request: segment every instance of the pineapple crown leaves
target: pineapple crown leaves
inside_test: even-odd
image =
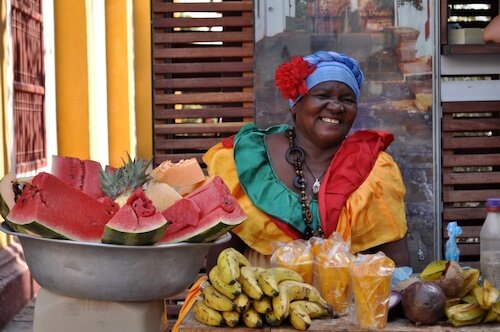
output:
[[[122,158],[123,165],[119,168],[115,169],[109,168],[111,169],[101,170],[100,177],[101,188],[104,194],[109,197],[115,199],[123,194],[128,194],[132,192],[137,188],[141,186],[148,181],[149,175],[145,173],[152,161],[152,160],[147,161],[139,159],[132,159],[127,152],[127,162]]]

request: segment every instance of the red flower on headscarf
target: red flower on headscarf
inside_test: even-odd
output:
[[[283,97],[289,99],[295,100],[298,96],[307,94],[308,90],[305,80],[315,69],[315,66],[306,61],[301,57],[293,57],[290,62],[281,64],[277,69],[275,75],[275,83]]]

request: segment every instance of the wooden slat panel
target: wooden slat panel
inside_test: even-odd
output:
[[[241,122],[229,122],[225,123],[199,123],[194,124],[190,123],[170,124],[158,124],[154,126],[156,134],[182,134],[205,133],[234,133],[238,131],[245,123]]]
[[[253,32],[181,32],[179,33],[158,33],[154,35],[153,40],[154,44],[170,43],[174,44],[179,43],[186,44],[184,43],[203,42],[245,42],[253,41]]]
[[[186,153],[166,154],[162,154],[160,153],[156,154],[154,161],[155,164],[159,164],[163,161],[167,160],[171,160],[173,162],[177,162],[184,159],[189,159],[194,158],[201,164],[203,163],[202,156],[203,158],[204,152],[201,153]]]
[[[211,27],[218,26],[231,27],[235,27],[252,26],[254,20],[250,17],[240,16],[231,16],[229,17],[207,18],[160,18],[154,20],[154,28],[169,28],[178,27],[182,28],[189,27]]]
[[[222,79],[219,77],[216,78],[189,78],[181,79],[177,78],[171,79],[160,79],[155,81],[155,88],[160,89],[170,88],[174,89],[185,88],[203,88],[212,87],[210,88],[219,87],[253,87],[253,77],[225,77]]]
[[[473,155],[469,154],[467,155],[458,155],[454,156],[450,155],[443,155],[443,167],[468,166],[493,166],[491,165],[500,166],[500,154],[491,154]]]
[[[442,113],[456,113],[479,112],[500,112],[500,101],[465,101],[461,102],[442,102]]]
[[[191,58],[209,58],[232,57],[249,57],[253,56],[253,49],[246,47],[209,47],[187,48],[154,48],[154,58],[190,59]]]
[[[500,197],[500,189],[496,190],[457,190],[451,191],[443,190],[443,194],[442,196],[443,202],[472,202],[485,201],[489,198],[494,197]]]
[[[471,243],[473,244],[459,244],[457,245],[460,251],[461,257],[462,255],[464,256],[479,255],[480,249],[480,244],[476,243]]]
[[[220,142],[222,138],[201,138],[191,139],[187,138],[183,139],[161,139],[157,138],[155,141],[155,148],[160,149],[190,149],[207,150],[214,145]]]
[[[159,95],[155,96],[155,104],[198,104],[221,103],[246,102],[253,102],[253,93],[237,92],[225,92],[223,93],[192,93],[180,95]]]
[[[224,12],[253,11],[253,1],[234,1],[218,2],[196,3],[166,3],[158,0],[154,0],[154,9],[155,13],[159,13],[188,12]]]
[[[217,108],[188,109],[184,110],[157,110],[155,113],[155,119],[165,119],[188,118],[198,118],[239,117],[246,117],[246,118],[254,116],[254,108],[243,108],[245,107],[238,108],[232,107],[222,108]]]
[[[445,131],[483,131],[496,130],[500,129],[500,118],[470,118],[466,119],[451,119],[447,121],[443,121],[442,129]]]
[[[483,220],[486,215],[486,209],[481,207],[473,208],[455,208],[445,207],[443,210],[443,220]]]
[[[500,184],[500,172],[472,172],[468,173],[443,173],[443,184],[446,185],[469,184],[494,183]]]
[[[461,226],[462,232],[459,237],[462,238],[475,238],[479,237],[480,229],[481,231],[481,227],[480,225],[478,226]],[[447,232],[447,228],[446,228],[448,223],[445,223],[443,226],[442,232],[445,238],[448,239],[449,237]]]
[[[479,148],[500,148],[500,137],[496,136],[484,137],[454,137],[449,133],[442,133],[442,148],[447,150],[452,149],[456,149]]]
[[[189,63],[167,64],[158,64],[154,65],[154,73],[157,74],[182,73],[182,74],[191,73],[219,73],[242,72],[252,72],[254,67],[250,64],[239,62],[204,62],[202,63]]]

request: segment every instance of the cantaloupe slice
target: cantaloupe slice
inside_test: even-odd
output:
[[[213,179],[209,176],[205,176],[204,180],[190,185],[177,186],[173,187],[176,191],[178,193],[182,196],[185,196],[191,193],[202,186],[207,184]]]
[[[147,186],[145,191],[145,195],[151,200],[158,211],[163,211],[169,207],[182,197],[174,188],[164,182],[160,182],[153,179],[147,182]]]
[[[192,185],[205,180],[205,176],[201,167],[196,158],[182,159],[178,162],[174,162],[167,160],[163,162],[151,171],[150,176],[157,181],[166,183],[174,187],[179,187]]]

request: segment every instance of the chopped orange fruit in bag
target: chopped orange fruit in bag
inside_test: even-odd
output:
[[[314,262],[310,244],[306,241],[302,240],[297,240],[290,242],[281,244],[274,252],[271,258],[273,265],[290,269],[295,271],[301,275],[306,283],[312,284],[313,280],[313,264]]]
[[[349,265],[349,269],[354,297],[356,315],[358,323],[361,327],[371,329],[378,328],[376,329],[385,328],[387,324],[388,308],[390,296],[392,274],[395,267],[395,263],[381,252],[375,254],[365,255],[360,255]]]

